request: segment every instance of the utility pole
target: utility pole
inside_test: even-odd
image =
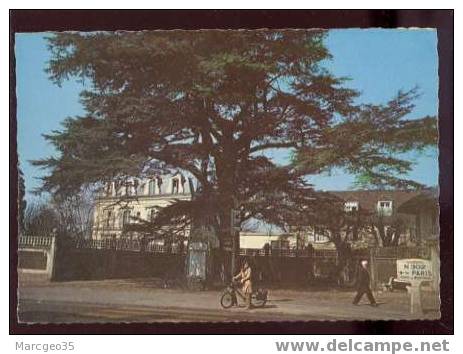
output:
[[[232,246],[231,255],[231,276],[233,277],[236,273],[237,266],[236,262],[239,249],[240,245],[239,235],[241,228],[241,222],[240,211],[235,208],[231,209],[230,227],[231,245]],[[236,201],[235,203],[234,202],[236,208]]]

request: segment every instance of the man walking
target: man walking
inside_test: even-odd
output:
[[[362,259],[361,263],[361,267],[359,268],[359,272],[357,278],[357,293],[353,301],[354,306],[358,304],[363,295],[366,294],[372,306],[378,306],[370,288],[370,274],[368,270],[368,261]]]

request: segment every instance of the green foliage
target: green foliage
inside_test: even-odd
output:
[[[370,185],[419,186],[396,175],[409,171],[410,163],[397,157],[399,153],[436,144],[436,119],[429,117],[418,120],[404,119],[412,109],[416,91],[401,93],[386,105],[354,105],[357,92],[344,86],[346,79],[335,77],[320,64],[331,57],[323,43],[327,31],[297,31],[263,30],[258,31],[179,31],[71,33],[57,33],[49,41],[52,58],[47,69],[51,79],[58,84],[72,77],[91,83],[90,88],[80,94],[87,116],[66,119],[61,130],[45,136],[59,151],[59,156],[33,162],[50,170],[41,189],[56,194],[71,194],[86,184],[96,184],[112,179],[123,179],[129,176],[150,176],[171,169],[182,169],[192,174],[201,184],[200,201],[215,208],[203,208],[202,219],[213,220],[219,230],[225,230],[229,221],[229,209],[237,205],[241,208],[243,220],[252,217],[287,226],[302,214],[306,220],[321,212],[321,208],[331,204],[304,182],[305,176],[340,167],[359,176],[359,182]],[[287,166],[278,166],[261,153],[271,148],[291,148],[295,151],[293,161]],[[196,217],[197,203],[175,203],[158,217],[165,220],[187,214]]]
[[[422,151],[428,147],[437,147],[437,119],[428,116],[420,119],[407,119],[406,117],[414,108],[413,102],[417,96],[417,88],[404,92],[399,92],[397,96],[385,105],[366,105],[358,107],[358,110],[347,119],[334,123],[328,128],[323,130],[318,137],[316,144],[299,149],[293,158],[294,165],[310,174],[324,172],[336,167],[342,168],[357,176],[357,184],[362,187],[378,187],[382,188],[393,187],[402,189],[423,187],[418,183],[403,177],[411,170],[412,162],[401,157],[403,153],[411,151]]]

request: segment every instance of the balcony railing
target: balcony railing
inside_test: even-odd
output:
[[[51,246],[53,242],[53,237],[49,236],[19,236],[18,244],[20,249],[29,248],[45,249],[49,249]]]

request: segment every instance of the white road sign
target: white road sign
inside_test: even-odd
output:
[[[400,281],[431,281],[433,278],[432,266],[431,261],[422,259],[401,259],[397,261],[397,279]]]

